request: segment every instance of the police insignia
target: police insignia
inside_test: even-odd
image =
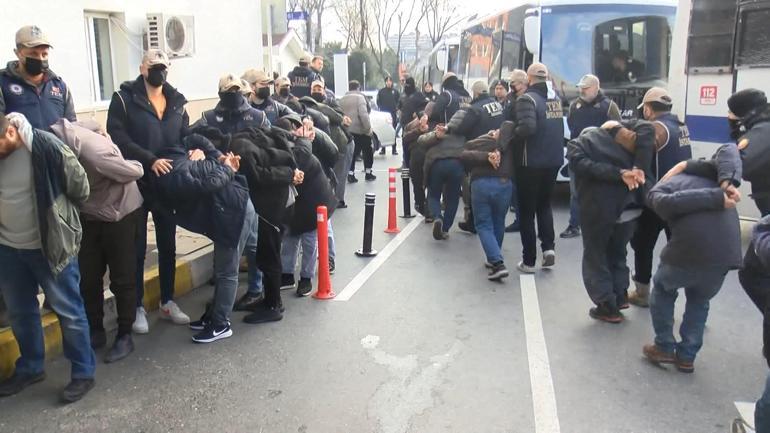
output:
[[[23,87],[17,84],[12,84],[9,86],[9,90],[14,94],[17,95],[21,95],[23,92]]]

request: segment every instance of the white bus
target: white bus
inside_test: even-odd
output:
[[[414,77],[420,91],[425,82],[431,82],[438,91],[443,75],[448,72],[452,72],[457,73],[459,65],[459,38],[455,37],[451,37],[440,40],[430,53],[415,64],[410,71],[410,75]]]
[[[674,110],[688,126],[693,144],[693,151],[696,157],[709,157],[717,146],[730,141],[727,117],[727,98],[736,91],[751,87],[761,89],[770,94],[770,0],[679,0],[672,50],[672,60],[669,79],[669,89],[674,99]],[[744,188],[744,199],[739,205],[741,216],[749,218],[758,218],[759,214],[752,200],[748,199],[749,188]]]
[[[462,31],[460,43],[459,74],[468,88],[477,80],[491,81],[501,78],[507,79],[512,69],[526,69],[533,61],[540,61],[549,67],[555,92],[567,102],[578,96],[576,85],[584,74],[592,73],[599,77],[605,93],[617,102],[626,118],[636,117],[636,107],[647,89],[653,86],[665,86],[669,73],[670,51],[677,4],[677,0],[517,0],[506,11],[474,21]]]

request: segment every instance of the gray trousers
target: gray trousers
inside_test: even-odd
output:
[[[587,221],[584,224],[582,238],[583,244],[582,275],[586,289],[591,299],[597,305],[604,302],[616,308],[619,302],[623,302],[626,296],[629,285],[630,270],[627,264],[627,246],[634,232],[635,226],[635,221],[614,224],[610,227],[591,227]]]
[[[347,144],[344,156],[338,160],[334,167],[334,172],[337,179],[337,184],[335,194],[338,201],[344,201],[348,172],[353,157],[354,149],[354,144],[352,141]]]

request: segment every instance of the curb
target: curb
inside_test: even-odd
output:
[[[180,258],[176,262],[175,297],[179,298],[208,282],[213,273],[213,245],[209,245],[192,253]],[[18,346],[10,328],[0,330],[0,380],[7,378],[13,373],[16,359],[20,356]],[[57,317],[53,312],[46,312],[41,319],[44,335],[46,360],[62,354],[62,336]],[[159,309],[160,289],[158,270],[157,266],[145,271],[145,294],[144,303],[147,312]],[[114,295],[105,287],[105,330],[111,331],[117,328],[117,316]]]

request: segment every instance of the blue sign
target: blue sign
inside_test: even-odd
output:
[[[291,12],[287,12],[286,16],[288,21],[297,20],[307,20],[308,18],[308,13],[305,11],[293,11]]]

